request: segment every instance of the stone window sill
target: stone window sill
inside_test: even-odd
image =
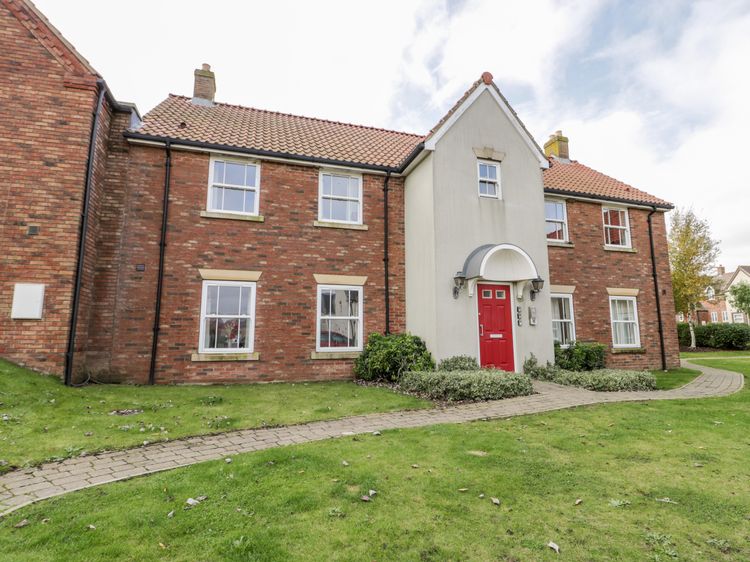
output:
[[[612,354],[644,354],[648,351],[644,348],[612,348],[611,351]]]
[[[209,218],[224,219],[245,221],[254,222],[264,222],[265,220],[264,216],[260,215],[247,215],[213,211],[201,211],[200,216],[204,218]]]
[[[603,245],[604,250],[607,251],[621,252],[630,253],[637,253],[637,250],[632,248],[628,248],[620,247],[613,246]]]
[[[315,220],[312,225],[316,227],[329,228],[343,229],[356,230],[360,230],[365,231],[369,229],[368,225],[360,224],[353,224],[333,222],[319,221]]]
[[[310,353],[310,358],[314,360],[331,360],[352,359],[356,359],[361,353],[360,351],[348,352],[317,352],[315,351]]]
[[[257,361],[261,358],[258,352],[251,353],[193,353],[191,356],[191,361],[196,362],[215,362],[238,361]]]
[[[559,241],[547,240],[547,245],[550,247],[573,248],[575,247],[575,243],[568,241],[569,242]]]

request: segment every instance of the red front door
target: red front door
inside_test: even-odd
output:
[[[477,288],[479,313],[480,364],[484,367],[493,367],[507,371],[514,371],[513,332],[513,324],[510,285],[500,285],[478,284]]]

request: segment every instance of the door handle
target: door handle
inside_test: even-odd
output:
[[[479,329],[480,327],[480,336],[483,336],[484,335],[483,328],[483,324],[480,324]]]

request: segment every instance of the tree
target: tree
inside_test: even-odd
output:
[[[717,241],[712,238],[708,222],[697,217],[691,209],[683,210],[677,209],[672,213],[669,237],[669,255],[676,312],[681,312],[687,316],[690,328],[691,340],[691,348],[696,347],[694,328],[695,312],[698,305],[705,297],[707,288],[714,283],[714,266],[719,250]]]
[[[746,318],[750,315],[750,284],[744,281],[729,288],[729,295],[732,306],[736,309],[744,313]]]

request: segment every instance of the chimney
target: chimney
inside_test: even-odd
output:
[[[717,276],[721,276],[725,274],[725,267],[722,265],[716,266]]]
[[[194,70],[194,84],[193,103],[201,105],[213,105],[215,92],[216,88],[215,83],[215,75],[211,70],[209,64],[203,63],[201,69]]]
[[[546,156],[553,156],[558,158],[561,160],[568,160],[569,158],[568,138],[564,136],[560,130],[559,130],[550,136],[549,140],[544,145],[544,151]]]

